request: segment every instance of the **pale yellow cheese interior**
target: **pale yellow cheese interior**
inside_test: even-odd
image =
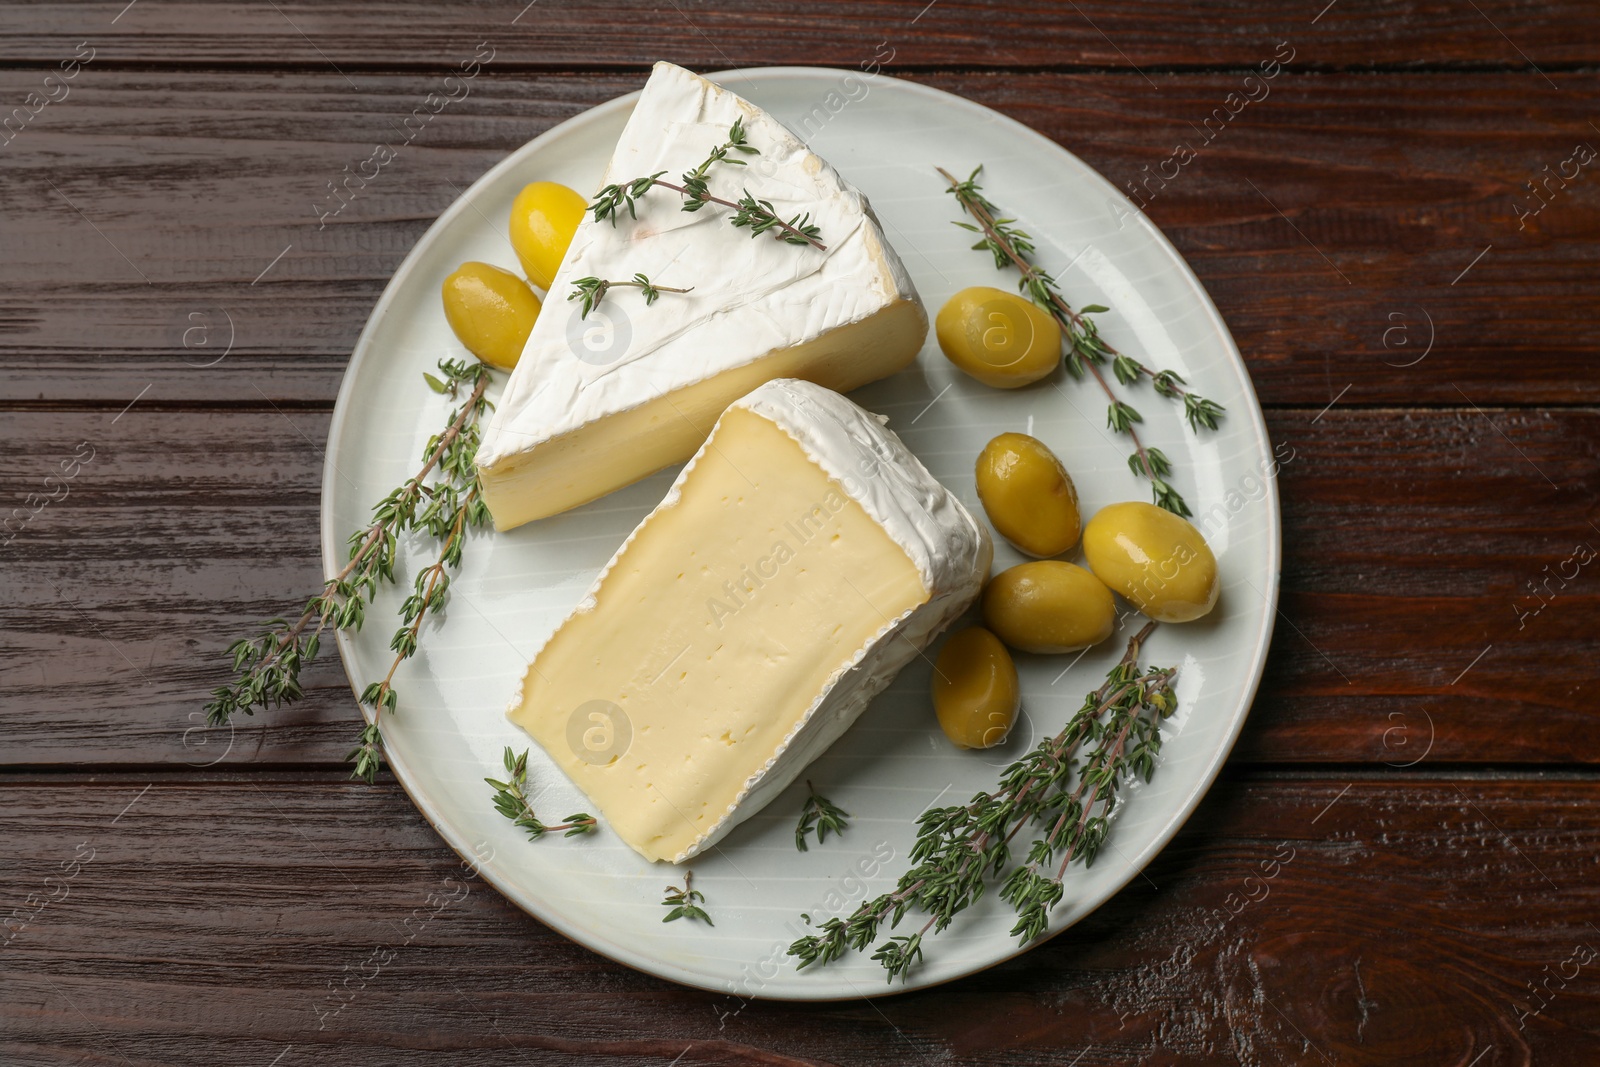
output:
[[[593,609],[571,615],[531,663],[513,721],[527,730],[585,793],[608,828],[649,859],[674,859],[718,824],[750,778],[771,760],[832,675],[889,622],[930,599],[919,572],[904,550],[810,458],[786,431],[758,414],[731,408],[681,485],[681,498],[651,515],[601,582]],[[623,751],[608,751],[630,734]]]
[[[899,371],[914,360],[927,327],[920,306],[911,300],[898,300],[872,315],[828,332],[804,344],[777,351],[618,413],[590,421],[573,431],[536,444],[480,471],[480,482],[497,530],[505,530],[588,502],[661,469],[690,458],[726,406],[769,380],[794,376],[844,393]]]

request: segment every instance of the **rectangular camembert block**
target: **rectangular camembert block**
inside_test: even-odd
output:
[[[991,547],[986,531],[877,418],[826,388],[790,379],[764,384],[729,408],[663,500],[626,539],[582,602],[537,653],[508,712],[587,795],[607,827],[648,859],[681,862],[705,848],[777,795],[849,726],[877,693],[976,597],[990,565]]]
[[[711,194],[736,202],[745,192],[772,203],[781,219],[808,213],[827,250],[784,242],[729,225],[730,209],[714,203],[688,214],[678,192],[656,186],[636,201],[637,219],[623,209],[615,224],[584,216],[475,456],[486,502],[500,530],[575,507],[690,456],[727,405],[769,379],[797,376],[844,392],[889,375],[913,361],[927,334],[927,317],[913,286],[864,197],[774,118],[737,96],[673,64],[658,63],[634,107],[601,185],[662,173],[673,184],[727,140],[730,126],[740,118],[757,155],[729,154],[746,165],[713,164],[706,177]],[[612,288],[586,319],[569,295],[579,278],[630,280],[640,272],[659,285],[693,290],[666,294],[648,307],[637,289]]]

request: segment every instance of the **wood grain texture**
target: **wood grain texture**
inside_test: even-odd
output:
[[[0,522],[0,690],[0,1060],[6,1067],[607,1064],[1360,1065],[1562,1065],[1600,1061],[1600,778],[1592,695],[1600,581],[1575,550],[1600,548],[1599,204],[1589,170],[1553,181],[1578,144],[1599,145],[1600,13],[1578,0],[1311,0],[1302,7],[1241,0],[870,0],[377,4],[45,1],[0,6]],[[309,669],[304,703],[208,732],[199,712],[229,640],[314,586],[321,451],[332,400],[355,338],[399,261],[458,192],[531,136],[640,84],[658,57],[703,69],[787,63],[885,71],[967,96],[1037,128],[1137,195],[1206,285],[1243,350],[1285,463],[1282,608],[1261,692],[1223,779],[1145,875],[1067,935],[981,976],[906,997],[805,1007],[694,992],[611,964],[523,915],[483,884],[435,915],[431,904],[460,866],[390,778],[370,789],[343,780],[356,711],[336,656]],[[318,229],[326,184],[369,153],[482,42],[495,53],[469,95],[440,113],[340,217]],[[1229,116],[1250,74],[1285,47],[1294,55],[1267,95]],[[61,62],[93,54],[62,94]]]
[[[447,66],[480,39],[494,42],[498,62],[523,70],[641,68],[662,57],[705,69],[766,64],[854,66],[871,56],[881,40],[893,48],[895,63],[912,66],[1101,67],[1133,71],[1178,66],[1252,66],[1284,38],[1302,42],[1319,66],[1333,68],[1455,66],[1520,69],[1594,61],[1599,53],[1593,8],[1575,0],[1533,4],[1502,0],[1463,5],[1436,0],[1344,0],[1285,6],[1260,0],[1199,0],[1195,3],[1025,0],[1004,4],[973,0],[830,0],[652,4],[637,0],[533,5],[524,0],[446,4],[191,2],[168,4],[25,3],[8,5],[0,16],[0,61],[51,62],[90,38],[110,61],[170,65],[250,64],[313,69],[393,69],[398,65]]]
[[[1593,74],[1554,74],[1558,92],[1537,76],[1444,74],[1343,77],[1286,74],[1224,126],[1203,125],[1243,85],[1240,74],[1122,75],[915,74],[913,79],[966,95],[1024,121],[1074,150],[1118,185],[1132,186],[1201,278],[1239,342],[1265,404],[1410,404],[1597,403],[1600,383],[1591,366],[1600,323],[1573,310],[1600,302],[1600,201],[1586,169],[1526,219],[1516,205],[1539,204],[1524,184],[1561,168],[1579,142],[1600,144],[1587,105],[1600,83]],[[0,283],[0,402],[125,404],[144,389],[155,402],[316,404],[330,402],[357,335],[391,274],[435,216],[491,165],[548,126],[639,85],[640,75],[515,75],[486,68],[468,97],[443,111],[340,216],[322,227],[315,210],[329,183],[370,153],[439,81],[439,74],[367,74],[349,84],[336,74],[126,72],[91,65],[0,152]],[[36,89],[38,72],[0,71],[0,97]],[[1198,153],[1181,168],[1172,158],[1180,144]],[[995,277],[974,255],[974,283]]]
[[[618,966],[545,929],[476,880],[453,884],[460,865],[396,788],[255,773],[201,783],[190,776],[12,777],[0,785],[0,830],[8,844],[0,895],[21,906],[0,974],[0,1017],[7,1064],[25,1067],[88,1063],[191,1065],[339,1062],[356,1065],[584,1063],[605,1064],[1214,1064],[1316,1063],[1495,1067],[1588,1062],[1600,1054],[1600,933],[1587,919],[1600,905],[1600,784],[1585,780],[1487,781],[1480,778],[1224,780],[1143,877],[1074,929],[1019,959],[944,987],[872,1003],[775,1004],[686,989]]]
[[[1568,562],[1581,543],[1600,553],[1600,517],[1593,504],[1600,481],[1600,412],[1487,410],[1378,411],[1337,407],[1269,412],[1269,431],[1279,448],[1284,519],[1283,597],[1267,675],[1235,758],[1252,761],[1345,761],[1378,764],[1600,762],[1600,740],[1591,701],[1593,635],[1600,626],[1600,562]],[[174,412],[140,405],[125,412],[13,412],[4,421],[0,449],[19,458],[0,474],[0,500],[20,505],[82,440],[96,449],[60,501],[47,504],[3,552],[0,646],[0,765],[273,763],[328,764],[342,760],[354,732],[355,707],[333,651],[306,674],[309,697],[297,708],[241,720],[235,731],[205,732],[198,708],[226,675],[219,652],[261,618],[286,613],[314,589],[324,412]],[[1257,507],[1246,484],[1224,508]]]

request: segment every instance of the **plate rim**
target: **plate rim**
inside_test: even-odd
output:
[[[385,748],[384,762],[418,813],[470,870],[521,911],[588,950],[631,969],[692,988],[752,1000],[817,1003],[850,1001],[919,992],[977,975],[1035,949],[1072,928],[1119,893],[1168,846],[1211,789],[1238,740],[1259,691],[1278,613],[1281,577],[1282,527],[1277,477],[1263,479],[1268,527],[1269,586],[1262,593],[1266,608],[1248,669],[1250,681],[1230,715],[1233,724],[1187,797],[1160,824],[1160,828],[1127,863],[1128,870],[1099,903],[1076,920],[1002,955],[945,977],[918,984],[879,986],[844,994],[826,989],[736,993],[676,963],[638,954],[576,926],[494,870],[465,840],[460,840],[433,803],[414,789],[406,759]],[[642,87],[583,110],[512,150],[459,193],[418,238],[391,275],[354,344],[337,392],[327,434],[319,499],[319,536],[325,581],[338,573],[345,539],[330,527],[337,474],[334,462],[336,441],[343,433],[360,366],[367,357],[373,333],[396,297],[398,280],[411,272],[434,237],[469,210],[469,195],[571,128],[632,105],[642,93]],[[873,78],[883,78],[937,106],[962,109],[1034,142],[1035,146],[1080,168],[1110,196],[1121,202],[1143,231],[1174,264],[1233,359],[1254,437],[1273,455],[1272,443],[1250,371],[1223,317],[1188,262],[1165,235],[1123,192],[1075,153],[1017,119],[958,94],[879,71]],[[833,80],[854,70],[834,67],[783,65],[729,68],[700,75],[717,83],[732,79],[750,82],[761,76]],[[359,697],[364,685],[352,674],[353,636],[336,628],[335,643],[360,716],[368,725],[374,720]]]

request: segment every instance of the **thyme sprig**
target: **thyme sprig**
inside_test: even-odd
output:
[[[423,374],[431,390],[463,401],[451,412],[444,430],[427,441],[420,470],[373,507],[371,522],[348,537],[348,562],[305,605],[296,621],[276,617],[263,623],[256,637],[237,640],[227,649],[235,679],[214,689],[205,709],[211,725],[225,724],[235,715],[292,703],[304,695],[299,678],[304,667],[315,660],[326,628],[359,631],[379,586],[393,583],[400,534],[422,531],[442,542],[438,560],[419,574],[401,612],[402,625],[390,643],[397,657],[384,681],[367,686],[361,700],[374,710],[374,722],[365,725],[350,756],[355,776],[372,781],[380,765],[381,732],[376,722],[383,711],[394,712],[398,701],[392,684],[395,668],[416,649],[424,616],[443,607],[447,595],[450,569],[458,567],[466,531],[486,525],[490,515],[479,494],[473,460],[478,445],[481,419],[490,406],[484,395],[491,377],[488,366],[479,362],[444,359],[437,364],[441,375]]]
[[[735,210],[729,221],[734,227],[750,229],[752,238],[770,232],[774,238],[786,243],[811,246],[826,252],[827,246],[821,240],[820,228],[811,222],[809,213],[799,213],[787,220],[781,219],[771,202],[756,198],[745,188],[741,199],[732,201],[710,193],[707,175],[713,165],[719,163],[742,166],[747,162],[728,153],[759,154],[759,149],[748,144],[742,120],[738,118],[730,128],[727,141],[713,149],[697,167],[681,175],[681,184],[662,180],[665,171],[602,187],[588,208],[597,222],[609,220],[615,227],[623,209],[636,220],[636,201],[656,186],[674,191],[683,198],[682,211],[697,212],[709,204],[716,204]]]
[[[819,845],[824,842],[829,832],[840,835],[847,829],[849,813],[843,810],[824,797],[817,793],[811,781],[807,780],[808,797],[804,802],[795,835],[796,846],[799,851],[808,851],[807,837],[814,831]]]
[[[749,145],[741,117],[735,120],[729,130],[728,140],[711,151],[698,167],[682,175],[683,193],[688,199],[682,208],[686,213],[700,210],[711,199],[705,176],[716,163],[725,163],[731,166],[747,166],[747,161],[737,158],[730,158],[729,151],[735,151],[748,155],[760,155],[759,149]]]
[[[692,291],[693,287],[681,288],[656,285],[643,273],[636,273],[632,280],[608,280],[595,277],[585,277],[574,282],[574,291],[568,295],[568,300],[582,299],[580,318],[585,318],[600,302],[608,290],[615,287],[632,287],[640,289],[647,306],[653,305],[662,292],[683,294]]]
[[[662,920],[663,924],[682,918],[699,919],[714,927],[710,915],[698,905],[705,902],[704,893],[692,889],[692,871],[685,870],[684,885],[681,889],[670,885],[666,889],[662,904],[672,909]]]
[[[588,207],[597,222],[610,220],[614,227],[620,216],[621,209],[625,207],[633,220],[637,218],[635,202],[649,191],[666,171],[658,172],[623,183],[604,186],[596,195],[596,199]]]
[[[789,244],[809,244],[821,250],[827,250],[820,240],[820,228],[811,223],[809,213],[798,213],[786,221],[781,219],[770,201],[757,199],[745,188],[741,199],[732,205],[739,210],[729,220],[734,227],[750,229],[752,239],[773,229],[775,238]],[[719,203],[728,204],[723,200],[715,200]]]
[[[1139,670],[1138,651],[1156,624],[1152,621],[1130,640],[1124,656],[1059,733],[1004,770],[996,790],[978,793],[965,805],[929,809],[919,817],[911,868],[900,877],[894,890],[866,901],[847,917],[826,920],[816,934],[798,939],[788,949],[802,968],[839,959],[847,950],[864,951],[877,941],[883,922],[895,929],[913,906],[929,917],[915,933],[892,936],[877,945],[871,958],[885,968],[889,981],[905,977],[922,957],[925,936],[947,929],[957,914],[976,903],[1012,864],[1011,842],[1026,827],[1049,828],[1029,849],[1027,866],[1014,868],[1002,883],[1001,896],[1017,910],[1018,922],[1011,932],[1026,942],[1046,931],[1049,912],[1065,893],[1060,882],[1072,858],[1091,862],[1107,836],[1117,783],[1136,773],[1149,778],[1160,745],[1158,721],[1176,706],[1171,690],[1176,668]],[[1092,747],[1078,774],[1077,751],[1087,743]],[[1058,853],[1064,858],[1053,876],[1045,870]]]
[[[504,750],[503,761],[508,778],[504,781],[488,777],[483,780],[495,789],[494,806],[502,815],[527,832],[531,840],[537,840],[551,833],[561,833],[568,838],[596,832],[597,820],[589,813],[579,813],[567,816],[559,825],[547,825],[538,819],[527,795],[527,750],[516,756],[508,745]]]
[[[1109,401],[1107,427],[1130,437],[1135,449],[1128,462],[1131,471],[1150,480],[1155,504],[1186,518],[1192,513],[1180,493],[1170,484],[1171,463],[1160,450],[1143,445],[1134,426],[1143,421],[1138,411],[1115,396],[1101,369],[1108,361],[1118,382],[1128,388],[1148,379],[1158,395],[1182,402],[1185,417],[1193,431],[1215,430],[1226,412],[1222,406],[1189,390],[1185,379],[1175,371],[1154,369],[1117,349],[1103,338],[1090,315],[1110,310],[1104,305],[1093,304],[1074,310],[1062,296],[1056,279],[1033,262],[1035,247],[1029,234],[1015,226],[1015,219],[1002,217],[998,208],[983,195],[977,179],[982,169],[981,164],[962,182],[942,168],[936,168],[949,184],[949,191],[975,223],[956,221],[959,227],[981,235],[972,248],[991,252],[997,269],[1015,268],[1020,274],[1019,289],[1056,319],[1065,334],[1064,364],[1075,377],[1082,378],[1087,371],[1098,382]]]
[[[1129,687],[1126,696],[1111,705],[1109,717],[1091,729],[1097,744],[1085,761],[1076,784],[1047,833],[1031,843],[1028,865],[1014,869],[1001,888],[1000,897],[1014,907],[1018,918],[1010,933],[1027,943],[1047,931],[1050,911],[1064,896],[1062,880],[1069,865],[1076,859],[1091,867],[1107,837],[1119,785],[1135,775],[1149,782],[1160,746],[1160,723],[1176,706],[1170,687],[1174,671],[1150,671],[1140,678],[1133,667],[1119,684]],[[1053,876],[1047,872],[1059,850],[1061,859]]]

